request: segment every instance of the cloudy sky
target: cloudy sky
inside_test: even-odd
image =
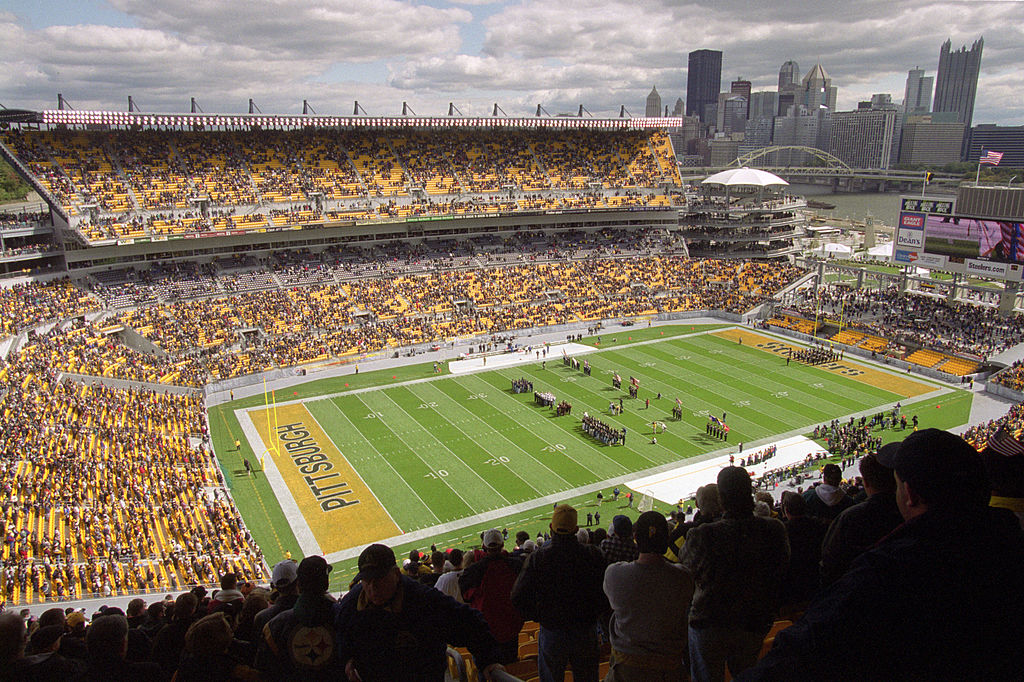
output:
[[[1024,3],[1020,0],[689,0],[73,0],[0,0],[0,104],[10,108],[54,108],[58,91],[77,109],[125,109],[128,95],[146,112],[186,111],[193,95],[207,113],[245,112],[251,96],[264,113],[298,113],[305,98],[319,114],[350,114],[355,99],[372,115],[397,115],[404,100],[420,115],[443,115],[450,100],[466,115],[488,115],[495,101],[510,115],[532,115],[540,102],[550,114],[575,111],[580,103],[596,116],[617,115],[621,103],[635,115],[642,115],[646,95],[655,84],[667,105],[685,96],[687,52],[702,48],[723,50],[723,90],[735,78],[751,79],[755,90],[776,88],[779,65],[792,58],[805,74],[819,60],[838,87],[839,110],[850,109],[873,93],[888,92],[901,102],[908,69],[919,66],[934,76],[941,44],[950,37],[955,49],[984,35],[985,42],[974,123],[1024,124]]]

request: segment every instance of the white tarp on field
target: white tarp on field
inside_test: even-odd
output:
[[[692,499],[698,487],[716,482],[719,471],[730,464],[729,455],[725,454],[698,462],[681,466],[677,469],[629,481],[625,485],[639,493],[648,495],[663,502],[674,505],[681,499]],[[755,480],[767,471],[803,462],[807,455],[824,451],[820,445],[803,436],[795,436],[776,442],[777,450],[775,456],[761,463],[746,467]],[[738,466],[741,458],[745,458],[756,452],[767,449],[769,445],[746,449],[739,454],[737,443],[733,450],[734,463]],[[668,428],[672,429],[673,424],[669,421]],[[646,434],[637,434],[640,439]]]
[[[568,356],[574,356],[599,350],[594,347],[576,343],[562,343],[548,345],[548,355],[544,357],[543,352],[544,348],[543,344],[526,345],[510,352],[494,352],[483,354],[465,355],[462,359],[450,361],[447,366],[452,374],[459,374],[477,371],[494,369],[531,363],[539,364],[543,361],[561,366],[563,350]]]

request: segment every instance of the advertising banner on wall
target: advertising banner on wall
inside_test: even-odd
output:
[[[948,197],[902,197],[893,253],[893,264],[912,264],[919,267],[941,270],[978,277],[1019,281],[1024,270],[1024,215],[1020,221],[995,220],[961,215],[957,214],[954,200]]]

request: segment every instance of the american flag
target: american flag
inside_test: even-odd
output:
[[[982,155],[979,160],[979,164],[999,165],[1000,161],[1003,156],[1003,153],[989,150]]]
[[[1001,241],[1004,258],[1011,261],[1024,261],[1024,234],[1022,234],[1022,223],[1000,222],[1002,240]]]
[[[991,450],[997,453],[1008,457],[1024,455],[1024,445],[1014,437],[1011,431],[1004,427],[999,428],[988,440],[986,449]]]

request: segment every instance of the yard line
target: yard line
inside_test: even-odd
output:
[[[766,420],[785,423],[788,419],[781,419],[774,415],[781,413],[787,415],[790,419],[804,419],[803,414],[774,403],[767,398],[755,394],[713,378],[706,374],[701,374],[705,383],[704,390],[714,392],[719,399],[732,403],[738,398],[748,398],[752,401],[771,404],[775,409],[773,414],[751,407],[744,408],[764,417]],[[651,368],[644,368],[637,359],[624,356],[618,359],[630,368],[630,372],[638,373],[638,378],[655,385],[654,391],[659,387],[671,389],[676,395],[681,394],[695,402],[707,404],[708,399],[699,397],[692,392],[678,386],[669,384],[660,379],[666,372]],[[671,360],[652,354],[648,351],[640,350],[644,357],[651,357],[676,368],[681,366]],[[841,405],[835,405],[835,409],[842,409]],[[689,411],[694,412],[694,406],[690,406]],[[769,392],[769,388],[761,388],[765,392]]]
[[[375,494],[365,480],[361,476],[352,462],[344,453],[331,436],[328,430],[324,428],[322,424],[308,407],[306,407],[306,412],[312,418],[335,447],[339,454],[347,460],[353,472],[356,476],[371,493],[376,498],[378,503],[394,524],[396,528],[401,528],[384,505],[382,500]]]
[[[568,382],[570,381],[558,383],[571,383],[579,388],[584,392],[597,396],[598,400],[597,405],[602,405],[604,400],[607,396],[603,396],[596,391],[586,387],[583,382],[576,381]],[[604,415],[601,407],[596,408],[602,411],[600,415],[595,414],[595,416],[600,416],[601,420],[610,425],[618,424],[620,427],[625,426],[622,421],[608,415]],[[647,457],[638,450],[631,447],[626,447],[629,451],[634,453],[652,465],[657,465],[658,462]],[[676,455],[675,451],[660,442],[656,447],[669,452],[674,456]],[[552,392],[559,389],[550,382],[545,382],[544,378],[538,377],[538,381],[546,383],[550,386]],[[634,438],[641,438],[640,431],[636,431]],[[590,378],[585,375],[580,374],[585,378]],[[530,376],[537,376],[534,372]],[[574,374],[569,376],[575,378]]]
[[[568,481],[549,468],[540,460],[536,458],[514,441],[503,434],[499,431],[488,425],[492,432],[504,439],[563,482],[567,485],[571,485]],[[432,385],[428,387],[433,389],[453,402],[461,409],[469,414],[478,421],[487,424],[486,422],[463,405],[440,389]],[[525,482],[530,488],[539,493],[534,487],[517,474],[515,475]],[[456,383],[460,386],[464,386],[459,379],[455,379]],[[466,434],[460,427],[459,430]],[[470,438],[475,442],[477,440]]]
[[[391,463],[372,443],[367,437],[365,440],[367,445],[376,452],[377,456],[391,468],[399,479],[405,484],[422,505],[427,512],[433,517],[436,522],[441,523],[441,519],[437,516],[409,483],[394,467]],[[339,413],[344,420],[350,424],[355,431],[361,433],[357,426],[345,414],[332,398],[328,401]],[[400,524],[395,525],[401,528]]]
[[[732,403],[739,399],[750,399],[751,405],[744,409],[770,420],[784,423],[793,419],[803,419],[804,415],[777,403],[773,403],[770,399],[716,379],[706,374],[702,374],[706,389],[712,391],[724,401]],[[650,370],[654,368],[641,368],[630,371],[637,371],[642,379],[648,380],[658,386],[668,386],[652,373],[648,373],[642,370]],[[672,365],[671,361],[642,349],[642,357],[649,357]],[[767,404],[773,408],[772,414],[754,407],[756,403]],[[683,394],[697,401],[702,400],[690,392],[684,390]],[[837,409],[843,409],[843,406],[826,401]],[[777,416],[780,412],[784,414],[790,419],[781,419]],[[760,376],[744,370],[744,373],[756,377],[760,380]],[[768,387],[760,387],[760,391],[771,392]],[[665,371],[653,370],[658,375],[664,375]],[[754,425],[758,424],[749,418],[744,420]],[[637,360],[628,360],[628,362],[640,365]],[[753,378],[746,383],[753,385]],[[678,387],[672,386],[673,390],[679,391]],[[741,378],[738,371],[736,379]],[[734,369],[735,365],[729,365]]]
[[[613,464],[617,469],[629,469],[622,464],[604,453],[601,448],[590,437],[586,437],[585,443],[589,445],[591,450]],[[466,376],[475,376],[482,379],[489,386],[501,392],[502,395],[510,400],[516,407],[518,412],[535,414],[531,408],[525,407],[505,394],[503,389],[495,384],[483,379],[478,375],[472,374]],[[592,467],[585,464],[570,455],[566,455],[583,469],[593,471]],[[509,376],[502,370],[496,373],[507,381],[510,381]],[[640,454],[631,448],[627,448],[628,451]],[[651,463],[652,461],[640,455],[641,458]],[[561,427],[553,427],[561,431]],[[556,387],[552,386],[549,388],[553,389]],[[535,376],[532,372],[530,376]],[[537,381],[542,381],[539,377]]]
[[[508,500],[482,477],[467,463],[462,458],[449,448],[428,430],[422,429],[426,432],[439,444],[457,459],[471,472],[504,501],[506,505],[510,504]],[[393,430],[383,418],[378,420],[390,431],[426,465],[433,471],[433,469],[419,454],[415,449],[411,447],[399,433]],[[470,504],[446,479],[440,478],[466,505],[470,510],[474,510],[474,505]],[[419,423],[415,418],[408,414],[385,390],[380,393],[394,404],[399,410],[408,415],[410,419],[418,425]],[[368,408],[370,408],[360,396],[359,400]]]

